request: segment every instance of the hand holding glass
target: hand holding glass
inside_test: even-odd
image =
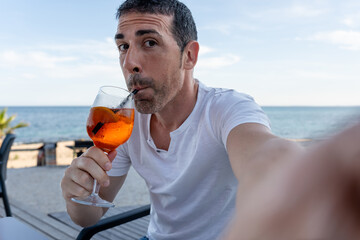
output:
[[[95,146],[107,153],[114,150],[129,139],[131,135],[134,123],[134,103],[132,98],[133,94],[122,88],[111,86],[105,86],[101,87],[91,108],[87,122],[87,133],[93,141]],[[87,197],[82,199],[76,198],[72,198],[73,201],[82,204],[101,207],[113,207],[114,204],[100,198],[98,194],[100,187],[95,178],[92,194]]]

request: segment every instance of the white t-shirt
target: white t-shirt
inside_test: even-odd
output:
[[[157,149],[150,134],[150,121],[151,115],[136,113],[134,128],[130,139],[117,149],[118,153],[113,163],[113,168],[107,173],[111,176],[120,176],[127,173],[131,165],[144,179],[149,189],[151,205],[150,223],[148,229],[148,237],[152,240],[191,240],[216,239],[223,231],[231,218],[235,208],[235,200],[237,188],[237,180],[233,173],[226,150],[226,143],[229,132],[236,126],[243,123],[259,123],[269,127],[269,122],[267,117],[261,109],[250,96],[236,92],[234,90],[210,88],[199,82],[198,98],[193,111],[181,126],[170,134],[171,140],[168,151]]]

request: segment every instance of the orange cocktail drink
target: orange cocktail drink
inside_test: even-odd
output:
[[[134,109],[123,108],[121,109],[113,109],[105,107],[92,107],[90,111],[89,116],[87,122],[87,132],[90,137],[93,141],[95,146],[100,147],[104,152],[109,152],[116,149],[119,146],[125,142],[130,138],[132,132],[134,121]]]
[[[87,132],[89,136],[93,141],[95,146],[99,148],[106,153],[114,150],[130,138],[134,124],[134,116],[135,114],[133,96],[138,92],[135,88],[131,93],[125,89],[113,86],[102,86],[99,91],[90,110],[86,126]],[[106,200],[102,199],[99,195],[100,186],[94,177],[93,186],[93,190],[89,196],[74,197],[70,199],[77,203],[93,206],[102,207],[114,207],[114,204]]]

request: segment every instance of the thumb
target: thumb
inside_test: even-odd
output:
[[[107,156],[108,156],[109,160],[112,162],[116,156],[117,155],[117,151],[115,150],[110,152],[109,152]]]

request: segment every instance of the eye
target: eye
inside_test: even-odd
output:
[[[129,45],[127,44],[120,44],[118,47],[118,48],[121,52],[126,51],[129,47]]]
[[[148,40],[144,42],[144,45],[147,47],[151,47],[149,48],[156,46],[157,44],[157,42],[153,40]]]

